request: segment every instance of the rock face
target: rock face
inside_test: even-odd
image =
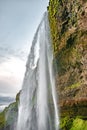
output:
[[[57,92],[59,96],[59,101],[61,116],[65,118],[67,116],[76,118],[76,116],[80,116],[81,118],[86,120],[87,116],[87,0],[50,0],[48,8],[50,25],[52,38],[54,51],[54,62],[56,70]],[[78,130],[76,129],[71,129],[74,130]],[[63,129],[66,130],[66,128]],[[69,129],[68,127],[67,130]]]

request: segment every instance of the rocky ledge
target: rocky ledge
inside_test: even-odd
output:
[[[62,117],[67,116],[69,116],[74,117],[78,115],[78,117],[80,117],[84,119],[87,119],[87,98],[81,98],[77,99],[72,99],[62,100],[60,103],[60,110],[62,114]]]

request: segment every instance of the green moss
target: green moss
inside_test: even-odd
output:
[[[60,128],[63,130],[69,130],[71,127],[73,122],[73,118],[71,118],[67,116],[68,117],[62,118],[61,117],[60,124]]]
[[[54,55],[57,55],[58,53],[64,46],[66,43],[66,47],[70,47],[71,46],[77,42],[78,45],[79,40],[81,40],[80,36],[81,36],[79,32],[81,31],[81,34],[83,30],[79,29],[78,20],[80,20],[81,16],[81,14],[83,11],[82,7],[82,3],[78,0],[74,1],[75,0],[72,0],[72,3],[71,0],[50,0],[48,8],[49,20],[51,31],[52,38],[54,51]],[[79,42],[83,43],[87,43],[87,41],[83,40]],[[74,32],[77,32],[75,33],[74,34],[73,36],[73,31]],[[72,31],[74,27],[74,29],[76,30]],[[68,33],[69,35],[67,36],[66,34]],[[84,34],[86,34],[85,32]],[[70,34],[70,38],[69,36]],[[63,39],[63,43],[62,41]]]
[[[73,122],[72,126],[70,130],[87,130],[87,121],[77,118],[73,121]]]
[[[2,112],[0,114],[0,128],[3,128],[5,125],[5,114],[6,113]]]
[[[64,117],[65,118],[61,118],[60,123],[60,128],[63,130],[87,130],[87,120],[84,120],[80,118],[76,117],[77,118]]]
[[[72,89],[77,88],[81,86],[81,84],[82,83],[79,82],[75,83],[70,86],[66,87],[68,89]]]
[[[54,0],[50,0],[48,9],[49,15],[50,24],[51,28],[51,31],[53,43],[54,52],[56,53],[57,49],[57,47],[56,40],[57,42],[56,38],[58,37],[58,33],[57,22],[57,17],[56,17],[58,13],[59,1],[57,0],[52,1]]]
[[[19,101],[21,90],[17,93],[16,98],[16,102],[20,102]]]

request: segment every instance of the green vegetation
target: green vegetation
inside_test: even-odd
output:
[[[74,118],[67,117],[63,118],[62,117],[60,124],[60,128],[63,130],[87,130],[87,121],[79,118],[78,117]]]
[[[87,130],[87,121],[77,118],[73,121],[73,122],[72,126],[70,130]]]
[[[8,127],[12,125],[13,125],[14,121],[17,119],[18,107],[19,98],[20,92],[19,92],[16,97],[16,102],[12,103],[7,107],[3,110],[4,111],[0,113],[0,129],[4,129],[4,127]]]
[[[81,83],[79,82],[74,84],[73,84],[70,86],[66,87],[66,89],[72,89],[77,88],[81,86]]]
[[[0,114],[0,128],[3,128],[5,125],[5,114],[6,113],[2,112]]]
[[[60,122],[60,128],[62,128],[62,130],[70,130],[71,127],[73,123],[73,118],[65,117],[66,118],[62,118]]]

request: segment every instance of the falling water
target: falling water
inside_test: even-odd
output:
[[[17,130],[58,130],[59,119],[58,112],[56,96],[55,87],[55,81],[53,67],[53,57],[52,46],[50,36],[49,26],[47,13],[45,13],[41,22],[38,27],[33,40],[31,50],[28,59],[26,67],[26,71],[24,80],[22,90],[20,97],[20,102],[18,116]]]

